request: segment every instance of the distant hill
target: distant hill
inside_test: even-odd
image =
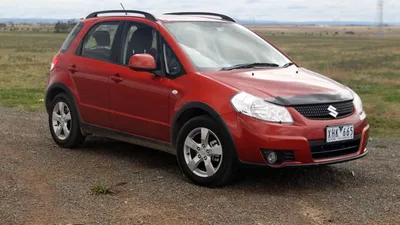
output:
[[[318,26],[376,26],[376,22],[368,22],[348,21],[297,21],[289,21],[287,22],[275,21],[257,20],[259,21],[243,20],[238,20],[237,22],[244,25],[292,25],[305,26],[309,25]],[[385,25],[396,26],[400,26],[400,23],[388,23]]]
[[[43,23],[54,24],[58,22],[58,21],[65,22],[66,22],[70,19],[49,19],[31,18],[0,18],[0,22],[5,23],[9,22],[18,23]]]
[[[257,21],[249,20],[238,20],[238,23],[246,25],[295,25],[304,26],[309,25],[324,26],[322,25],[331,26],[374,26],[377,24],[374,22],[366,22],[344,21],[294,21],[284,22],[278,21],[256,20]],[[11,22],[16,23],[46,23],[53,24],[59,21],[66,22],[71,19],[57,19],[35,18],[0,18],[0,22],[3,23]],[[400,22],[394,23],[387,23],[387,25],[396,26],[400,26]]]

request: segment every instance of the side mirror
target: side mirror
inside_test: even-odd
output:
[[[129,64],[129,68],[136,71],[145,71],[152,72],[156,70],[157,68],[155,60],[153,56],[149,54],[134,54],[130,59]]]

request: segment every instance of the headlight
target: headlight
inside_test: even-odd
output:
[[[231,104],[232,104],[236,111],[246,115],[252,117],[262,120],[271,122],[284,123],[292,123],[293,120],[288,110],[284,107],[273,104],[267,102],[263,99],[249,94],[244,92],[240,92],[234,96],[231,100]]]
[[[352,90],[349,88],[348,88],[352,94],[354,99],[353,98],[353,102],[355,109],[356,113],[360,116],[360,120],[364,120],[366,118],[366,114],[363,109],[363,106],[361,98]]]
[[[361,100],[359,96],[354,92],[353,91],[353,96],[354,98],[353,103],[355,107],[356,112],[361,113],[359,112],[363,112],[363,105]]]

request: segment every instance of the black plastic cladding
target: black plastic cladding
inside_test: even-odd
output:
[[[304,95],[288,96],[277,96],[279,97],[264,99],[267,101],[276,104],[284,106],[298,106],[302,105],[323,104],[328,104],[353,100],[353,97],[350,95],[343,95],[339,93],[328,93],[326,94],[308,94]]]
[[[323,140],[309,141],[309,144],[311,152],[313,159],[322,159],[336,157],[350,154],[355,153],[358,151],[361,143],[361,134],[357,134],[359,135],[354,135],[354,139],[353,140],[349,140],[338,142],[327,143]]]

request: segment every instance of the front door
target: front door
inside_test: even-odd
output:
[[[168,103],[170,91],[170,79],[163,77],[157,76],[149,72],[140,72],[129,69],[128,64],[130,58],[133,54],[142,53],[148,53],[154,56],[157,60],[160,55],[158,49],[157,38],[158,32],[152,27],[148,25],[139,23],[128,23],[122,33],[122,44],[120,64],[118,71],[111,79],[110,90],[111,114],[111,122],[114,129],[139,136],[165,142],[169,142],[169,136],[170,130],[168,110]]]

